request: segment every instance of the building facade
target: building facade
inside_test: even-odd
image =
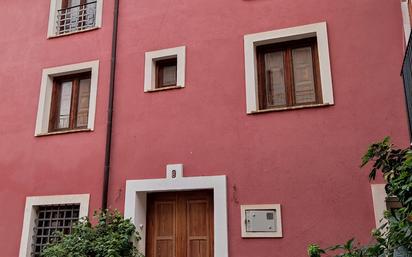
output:
[[[90,216],[102,205],[110,89],[114,85],[113,116],[107,206],[121,211],[135,223],[143,238],[139,246],[146,256],[227,257],[305,256],[308,243],[330,245],[355,237],[366,243],[383,207],[382,185],[370,185],[366,170],[360,171],[360,159],[369,144],[389,135],[395,144],[406,148],[410,143],[404,91],[400,74],[410,28],[408,2],[363,0],[339,1],[317,0],[243,0],[233,1],[211,0],[120,0],[117,31],[117,55],[112,60],[115,0],[55,0],[39,1],[5,0],[0,3],[1,52],[0,71],[0,143],[0,202],[1,206],[0,233],[1,256],[37,256],[57,228],[69,233],[71,224],[81,216]]]

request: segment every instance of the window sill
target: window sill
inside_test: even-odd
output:
[[[167,90],[176,89],[181,89],[185,87],[182,86],[172,86],[168,87],[164,87],[160,88],[152,89],[146,91],[144,91],[148,93],[153,92],[163,91]]]
[[[99,29],[101,28],[98,26],[95,27],[82,30],[79,30],[63,34],[55,35],[48,36],[47,38],[50,39],[58,38],[67,36],[75,34],[87,32]]]
[[[318,107],[322,107],[331,106],[334,104],[325,103],[323,104],[314,104],[298,106],[284,107],[278,108],[274,108],[259,110],[253,111],[250,113],[247,114],[256,114],[270,112],[285,111],[289,110],[302,109]]]
[[[60,131],[44,133],[38,134],[34,136],[38,137],[47,136],[63,134],[75,133],[84,132],[92,132],[92,130],[88,128],[84,129],[76,129],[72,130]]]

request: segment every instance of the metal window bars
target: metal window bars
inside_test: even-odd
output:
[[[70,7],[68,8],[57,10],[56,31],[57,35],[67,34],[72,32],[85,30],[91,28],[95,27],[96,23],[96,11],[97,1],[87,3]]]
[[[35,220],[35,225],[33,228],[32,246],[31,257],[40,257],[41,252],[47,244],[51,243],[59,239],[55,233],[55,232],[59,231],[65,234],[70,234],[72,229],[73,224],[79,220],[80,204],[71,204],[69,205],[61,205],[39,206],[37,210],[37,217]]]

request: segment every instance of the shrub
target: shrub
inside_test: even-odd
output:
[[[140,240],[139,234],[136,231],[136,229],[129,219],[124,219],[122,215],[117,211],[98,211],[94,216],[97,222],[94,226],[87,218],[83,218],[77,223],[73,227],[72,233],[67,235],[60,233],[57,241],[50,244],[43,250],[41,256],[46,257],[138,257],[142,256],[134,245],[133,240]]]

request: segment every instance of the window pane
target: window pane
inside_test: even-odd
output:
[[[163,69],[163,79],[162,84],[163,86],[167,86],[176,85],[177,70],[177,66],[175,65],[170,65],[168,66],[164,66]]]
[[[72,7],[75,6],[80,5],[80,2],[82,1],[78,0],[68,0],[68,7]]]
[[[71,81],[69,82],[63,82],[61,85],[60,101],[59,108],[59,113],[58,128],[61,129],[65,128],[69,128],[70,115],[71,103],[72,87],[72,83]]]
[[[78,105],[77,112],[76,127],[87,127],[88,123],[89,102],[90,96],[90,79],[82,79],[84,80],[80,80],[79,87]]]
[[[266,96],[267,106],[271,106],[273,107],[286,105],[285,79],[284,78],[284,54],[283,50],[278,52],[266,53],[264,57],[265,61],[265,70],[266,92]]]
[[[306,47],[302,48],[292,49],[293,65],[293,70],[295,93],[295,100],[296,104],[312,103],[316,102],[316,95],[313,71],[312,52],[311,47]]]

